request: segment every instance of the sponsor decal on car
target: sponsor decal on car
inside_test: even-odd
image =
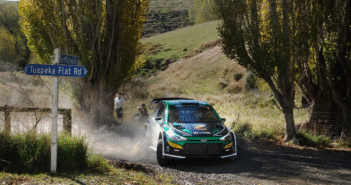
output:
[[[208,130],[206,126],[207,125],[201,124],[203,125],[198,125],[193,127],[194,129],[203,131],[207,131]]]

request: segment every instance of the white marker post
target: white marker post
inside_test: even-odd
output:
[[[52,121],[51,132],[52,136],[51,151],[51,173],[55,174],[57,169],[57,131],[58,111],[58,86],[59,76],[54,76],[53,79],[52,106]],[[60,49],[56,48],[54,51],[54,59],[53,64],[59,64],[60,54]]]

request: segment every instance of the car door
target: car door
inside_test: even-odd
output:
[[[156,146],[159,138],[159,134],[162,133],[163,123],[164,123],[165,115],[166,105],[164,103],[160,103],[159,109],[158,110],[153,118],[153,136],[153,145]]]
[[[160,103],[156,103],[153,108],[154,112],[151,117],[149,126],[148,127],[148,138],[151,142],[150,143],[150,148],[156,150],[157,142],[158,142],[158,138],[160,131],[161,128],[160,127],[161,120],[156,120],[156,118],[158,118],[163,115],[164,115],[165,107],[165,106],[163,103],[159,102]]]

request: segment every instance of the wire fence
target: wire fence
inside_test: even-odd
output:
[[[38,114],[26,112],[25,113],[17,112],[12,112],[11,114],[10,112],[11,125],[10,130],[11,128],[11,134],[24,133],[31,131],[34,131],[38,133],[50,133],[51,131],[51,124],[52,120],[51,115],[50,113],[42,113]],[[5,129],[5,118],[4,113],[0,112],[0,131],[4,131]],[[62,115],[58,115],[58,132],[62,132],[63,130],[63,117]]]
[[[25,107],[10,107],[6,105],[4,107],[0,107],[0,123],[1,129],[0,131],[4,131],[12,133],[23,133],[31,131],[35,131],[39,133],[49,133],[51,129],[50,124],[52,122],[51,113],[51,109],[47,108]],[[71,109],[59,109],[58,122],[58,131],[64,130],[71,134],[72,122],[72,113]]]
[[[346,131],[350,129],[350,125],[342,124],[341,123],[340,113],[338,112],[314,112],[311,116],[309,121],[303,125],[302,126],[301,128],[306,130],[313,131],[313,132],[328,136],[336,136],[334,137],[340,136],[343,134],[351,134]]]

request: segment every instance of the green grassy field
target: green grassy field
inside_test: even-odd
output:
[[[143,44],[148,43],[161,44],[160,50],[153,57],[158,58],[165,59],[174,57],[178,58],[182,58],[193,51],[194,49],[199,48],[201,44],[205,43],[219,39],[219,36],[217,32],[217,27],[219,23],[218,21],[213,21],[205,23],[191,26],[180,29],[168,32],[154,36],[142,39],[141,41]]]

